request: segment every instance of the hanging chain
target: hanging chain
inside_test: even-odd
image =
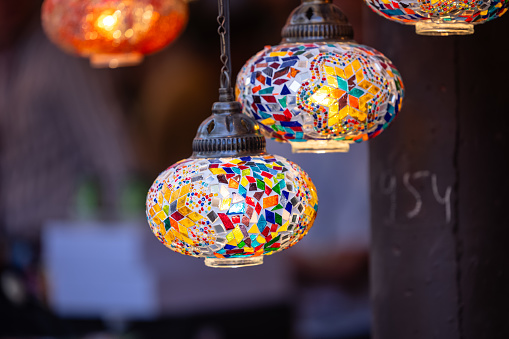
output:
[[[218,6],[219,14],[217,18],[217,21],[219,25],[218,32],[220,38],[221,52],[220,61],[222,62],[223,66],[221,70],[220,82],[221,90],[224,92],[232,92],[231,85],[231,61],[230,40],[229,23],[230,25],[229,10],[229,0],[218,0]]]

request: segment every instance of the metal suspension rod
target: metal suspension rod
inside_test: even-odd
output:
[[[234,100],[231,82],[232,75],[231,70],[231,59],[230,36],[230,0],[218,0],[218,16],[217,21],[219,24],[218,33],[220,37],[221,54],[220,59],[223,65],[220,78],[220,101],[230,101]]]

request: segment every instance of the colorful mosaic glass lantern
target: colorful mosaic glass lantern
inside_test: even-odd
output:
[[[178,37],[186,25],[188,18],[188,9],[187,0],[45,0],[42,9],[42,19],[44,30],[51,41],[69,53],[90,58],[91,65],[95,67],[115,67],[135,65],[141,62],[145,55],[156,52],[164,48]]]
[[[267,154],[265,139],[261,134],[258,124],[251,118],[243,114],[241,104],[235,101],[231,84],[231,67],[229,31],[229,0],[218,0],[219,14],[222,70],[219,102],[213,104],[212,115],[202,123],[194,140],[192,158],[178,162],[160,174],[150,189],[146,201],[147,219],[153,232],[163,244],[175,252],[195,257],[205,258],[205,265],[212,267],[242,267],[262,264],[264,256],[273,254],[293,246],[307,234],[316,217],[318,200],[316,190],[309,176],[297,165],[281,157]]]
[[[302,4],[292,12],[282,32],[283,40],[280,45],[266,48],[246,62],[237,79],[237,100],[242,103],[244,113],[256,119],[260,124],[265,135],[278,141],[291,142],[293,152],[348,152],[351,143],[365,141],[379,135],[393,120],[401,109],[404,89],[400,75],[390,60],[374,49],[353,42],[353,30],[347,19],[338,7],[332,4],[332,0],[303,0]]]
[[[212,116],[203,123],[193,144],[193,156],[170,167],[159,176],[151,187],[147,199],[147,217],[152,230],[162,243],[175,252],[205,259],[206,266],[215,267],[237,267],[257,265],[263,263],[263,256],[279,252],[297,243],[310,229],[316,216],[318,200],[315,187],[307,174],[297,165],[279,156],[270,155],[265,153],[265,141],[254,121],[242,114],[240,103],[215,103]]]
[[[377,13],[391,20],[404,24],[415,25],[418,34],[427,35],[436,35],[440,36],[474,34],[474,25],[483,23],[499,17],[506,13],[509,7],[509,0],[401,0],[397,1],[393,0],[365,0],[369,7]]]

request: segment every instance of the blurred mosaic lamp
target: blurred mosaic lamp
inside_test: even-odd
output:
[[[391,123],[401,109],[404,90],[400,74],[389,59],[376,50],[353,41],[353,30],[346,17],[337,6],[333,5],[332,0],[302,0],[302,4],[292,12],[282,32],[283,40],[281,44],[266,48],[247,61],[238,76],[236,91],[238,101],[242,103],[244,113],[256,119],[260,124],[265,135],[279,141],[291,143],[293,152],[348,152],[350,144],[368,140],[377,136]]]
[[[241,104],[235,101],[230,83],[229,48],[221,55],[224,63],[219,102],[214,103],[212,110],[213,114],[201,124],[193,144],[193,153],[191,158],[178,162],[160,174],[148,192],[146,204],[148,222],[153,232],[162,243],[175,252],[205,259],[205,265],[212,267],[242,267],[262,264],[264,256],[277,253],[294,245],[306,235],[315,220],[318,200],[316,190],[309,176],[297,165],[281,157],[266,153],[265,140],[254,120],[242,114]],[[229,40],[226,36],[221,39],[223,45]],[[225,11],[229,13],[228,6]]]
[[[89,58],[92,66],[97,67],[108,67],[112,68],[135,65],[141,63],[145,55],[154,53],[164,48],[176,39],[184,29],[188,19],[188,9],[187,0],[45,0],[42,7],[42,21],[44,30],[51,41],[68,53]]]
[[[441,36],[474,34],[474,25],[481,24],[499,17],[506,13],[509,7],[509,0],[401,0],[397,1],[393,0],[364,0],[371,9],[380,15],[397,22],[410,25],[415,25],[417,33],[423,35],[436,35]]]

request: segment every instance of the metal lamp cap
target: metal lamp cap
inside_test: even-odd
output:
[[[237,157],[259,155],[266,152],[266,142],[264,137],[260,133],[258,124],[252,119],[246,115],[242,114],[242,107],[240,103],[235,101],[217,102],[213,104],[212,111],[213,114],[202,123],[193,142],[193,158],[206,158]]]
[[[285,26],[283,27],[282,32],[283,42],[287,43],[291,43],[295,42],[299,43],[353,40],[353,29],[346,16],[339,7],[333,4],[331,0],[302,0],[301,5],[296,8],[290,15]]]

